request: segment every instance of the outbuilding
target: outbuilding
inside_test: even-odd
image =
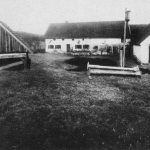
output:
[[[139,25],[131,25],[132,35],[133,52],[134,58],[135,56],[137,60],[141,63],[146,64],[150,63],[150,24],[141,24]]]

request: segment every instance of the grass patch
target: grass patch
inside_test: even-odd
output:
[[[73,150],[78,149],[110,149],[114,150],[127,149],[150,149],[150,130],[149,128],[150,124],[149,93],[150,87],[149,83],[150,79],[150,75],[143,75],[141,79],[127,77],[127,78],[111,76],[101,76],[97,77],[93,76],[93,80],[89,80],[85,72],[74,72],[66,71],[69,67],[74,67],[74,64],[68,63],[69,59],[72,63],[72,57],[51,54],[37,54],[32,56],[32,69],[24,71],[4,71],[0,73],[0,143],[0,147],[5,150],[9,149],[22,150],[44,150],[53,149],[58,150],[62,149],[66,150],[71,149]]]

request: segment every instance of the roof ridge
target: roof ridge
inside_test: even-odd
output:
[[[59,22],[53,23],[55,22],[51,23],[50,22],[50,26],[52,24],[80,24],[84,23],[82,24],[91,23],[100,23],[105,22],[103,23],[112,22],[124,22],[124,20],[115,20],[109,21],[103,20],[105,21],[91,21],[93,22],[89,21],[87,21],[83,22],[85,21],[81,22],[83,21],[79,22]]]

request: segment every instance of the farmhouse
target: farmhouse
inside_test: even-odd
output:
[[[124,21],[105,21],[101,22],[91,22],[71,23],[63,23],[51,24],[48,29],[45,36],[46,38],[46,51],[49,52],[61,52],[63,53],[73,51],[79,51],[83,50],[85,51],[89,50],[91,51],[95,49],[99,49],[107,45],[111,46],[111,51],[116,50],[112,48],[115,45],[119,46],[123,40],[124,28]],[[127,40],[129,41],[130,39],[129,28],[127,28]]]
[[[64,53],[72,51],[91,51],[94,49],[99,49],[99,50],[103,47],[107,45],[111,46],[111,49],[112,53],[116,53],[116,45],[117,47],[117,53],[119,53],[119,45],[123,43],[124,27],[124,21],[105,21],[101,22],[95,22],[73,23],[61,23],[51,24],[48,29],[45,35],[46,41],[45,39],[46,47],[46,52],[55,52]],[[130,48],[129,50],[125,52],[130,54],[134,56],[141,63],[149,63],[150,61],[150,25],[145,24],[141,25],[129,25],[128,23],[126,32],[127,34],[127,42],[130,43]]]

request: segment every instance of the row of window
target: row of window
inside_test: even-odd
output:
[[[89,49],[89,45],[75,45],[75,49],[83,49],[81,48],[85,49]],[[48,49],[61,49],[61,45],[48,45]]]
[[[57,38],[53,38],[54,42],[56,39]],[[62,38],[62,42],[63,41],[66,39]],[[72,38],[72,42],[73,41],[76,39]],[[84,38],[80,39],[84,41]]]
[[[48,45],[48,49],[55,49],[53,48],[57,49],[61,49],[61,45],[54,45],[56,46],[52,45]]]
[[[89,49],[89,45],[75,45],[75,49],[83,49],[81,48],[85,49]]]

